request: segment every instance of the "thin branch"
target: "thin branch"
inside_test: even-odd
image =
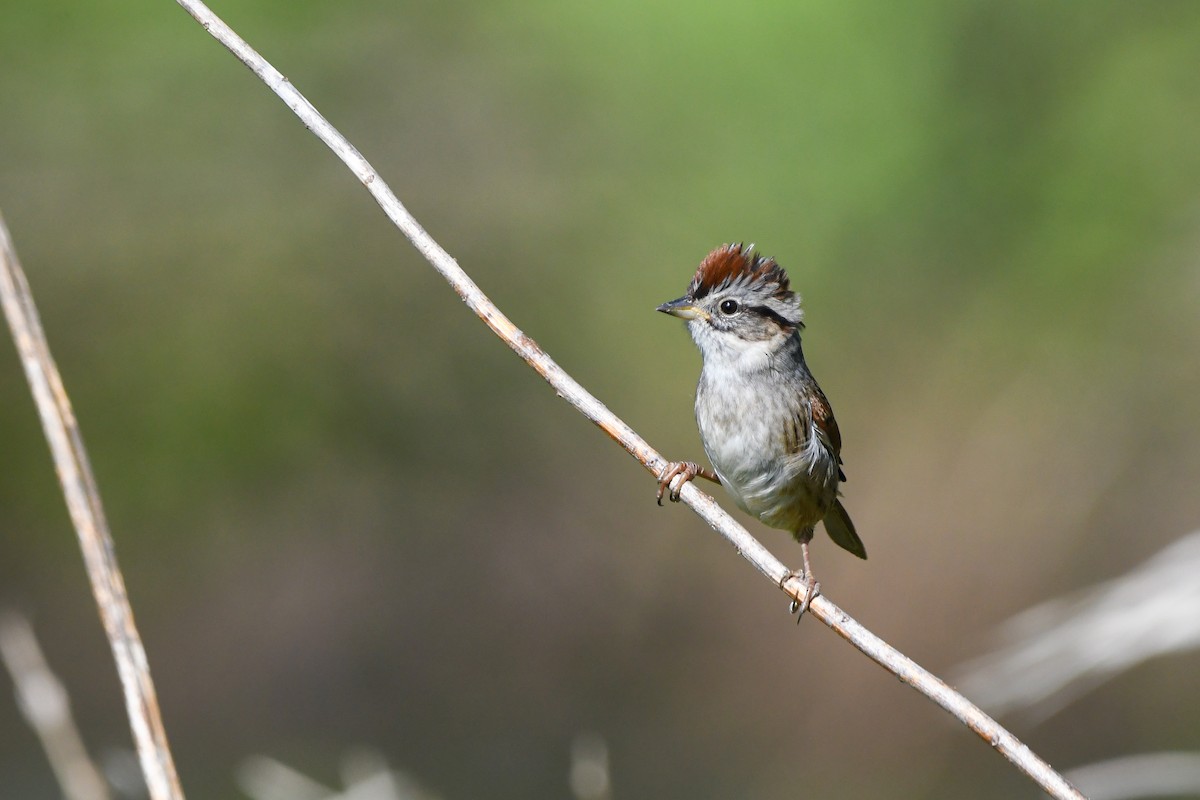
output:
[[[24,616],[12,611],[0,613],[0,657],[13,679],[20,711],[38,737],[65,798],[69,800],[108,800],[111,796],[106,782],[87,752],[71,713],[68,695],[62,684],[49,668],[29,622]]]
[[[144,776],[153,800],[181,800],[183,796],[169,749],[145,652],[136,628],[112,540],[78,425],[44,334],[33,299],[2,215],[0,215],[0,298],[42,422],[69,511],[79,539],[86,568],[112,650],[125,695],[126,705]]]
[[[657,477],[661,474],[668,461],[555,363],[532,339],[522,332],[491,302],[455,261],[416,221],[364,157],[273,67],[199,0],[177,0],[205,29],[271,88],[314,134],[333,150],[372,194],[385,213],[487,326],[551,384],[559,395],[597,425]],[[874,635],[823,596],[812,601],[811,613],[886,669],[939,704],[975,732],[1056,798],[1083,798],[1079,792],[1003,727],[936,677]],[[774,584],[779,585],[791,572],[705,494],[690,483],[683,487],[681,498]],[[803,600],[805,591],[798,580],[788,580],[781,588],[794,599]]]

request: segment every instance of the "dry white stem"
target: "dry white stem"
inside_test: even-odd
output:
[[[115,551],[82,437],[40,323],[39,316],[4,220],[0,215],[0,299],[37,407],[73,523],[77,532],[86,568],[104,627],[112,647],[144,776],[153,800],[170,800],[183,797],[170,753],[143,645],[137,632]]]
[[[27,619],[13,611],[0,614],[0,657],[13,679],[20,711],[38,737],[65,798],[69,800],[109,800],[110,793],[103,777],[87,753],[78,729],[71,714],[68,695],[64,687],[50,669]]]
[[[335,791],[320,784],[296,770],[273,759],[263,756],[254,756],[246,759],[237,769],[236,780],[242,792],[255,800],[327,800],[334,795]]]
[[[964,690],[972,692],[984,706],[999,714],[1017,710],[1033,711],[1039,719],[1048,717],[1099,684],[1150,659],[1200,648],[1200,534],[1197,530],[1176,541],[1121,576],[1025,610],[1004,624],[999,637],[1002,643],[991,652],[959,669]]]
[[[390,769],[382,757],[372,751],[356,751],[344,757],[342,765],[344,791],[329,789],[289,766],[265,756],[256,756],[246,759],[237,770],[237,781],[243,792],[254,800],[435,800],[406,775]]]
[[[608,744],[603,737],[593,732],[582,732],[576,736],[571,746],[571,763],[568,780],[571,789],[577,800],[611,800],[611,781]]]
[[[550,383],[557,393],[610,436],[657,477],[661,475],[668,462],[643,439],[555,363],[532,339],[517,328],[489,299],[450,256],[417,222],[364,157],[342,136],[288,80],[199,0],[177,0],[203,27],[273,90],[314,134],[351,169],[398,228],[490,329]],[[946,684],[863,627],[822,595],[813,600],[810,609],[813,615],[890,672],[936,702],[969,727],[1055,798],[1084,798],[1064,778],[988,715]],[[688,482],[683,488],[680,497],[776,586],[793,572],[786,567],[707,495]],[[792,578],[781,586],[793,599],[804,600],[805,592],[801,582]]]
[[[1161,752],[1126,756],[1074,768],[1068,773],[1080,786],[1089,787],[1093,800],[1135,800],[1139,798],[1182,797],[1200,795],[1200,753],[1182,752]]]

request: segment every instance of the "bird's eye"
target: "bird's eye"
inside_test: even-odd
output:
[[[726,299],[720,303],[719,310],[726,315],[732,315],[736,313],[740,310],[740,305],[736,300],[730,299]]]

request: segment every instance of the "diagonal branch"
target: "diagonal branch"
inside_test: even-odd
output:
[[[174,767],[144,649],[135,624],[114,547],[78,424],[51,353],[26,279],[20,265],[5,222],[0,215],[0,299],[37,406],[73,524],[77,532],[90,582],[113,653],[125,696],[127,710],[147,785],[153,800],[182,800],[183,796]]]
[[[597,425],[657,477],[669,463],[642,438],[554,362],[532,339],[517,328],[490,300],[451,257],[417,222],[364,157],[341,135],[287,79],[199,0],[176,0],[206,30],[270,87],[313,133],[337,155],[361,181],[387,215],[479,318],[525,361],[547,380],[559,395]],[[880,665],[940,705],[975,732],[1055,798],[1083,798],[1082,794],[1019,740],[963,696],[865,628],[823,596],[813,598],[810,610],[814,615]],[[704,493],[688,482],[680,495],[708,524],[733,544],[736,550],[770,580],[795,599],[803,602],[806,593],[798,579],[784,580],[793,573]]]

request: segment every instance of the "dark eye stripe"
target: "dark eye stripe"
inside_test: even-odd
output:
[[[796,326],[777,312],[766,306],[756,306],[749,309],[750,311],[772,320],[780,326],[784,328],[793,328]]]

